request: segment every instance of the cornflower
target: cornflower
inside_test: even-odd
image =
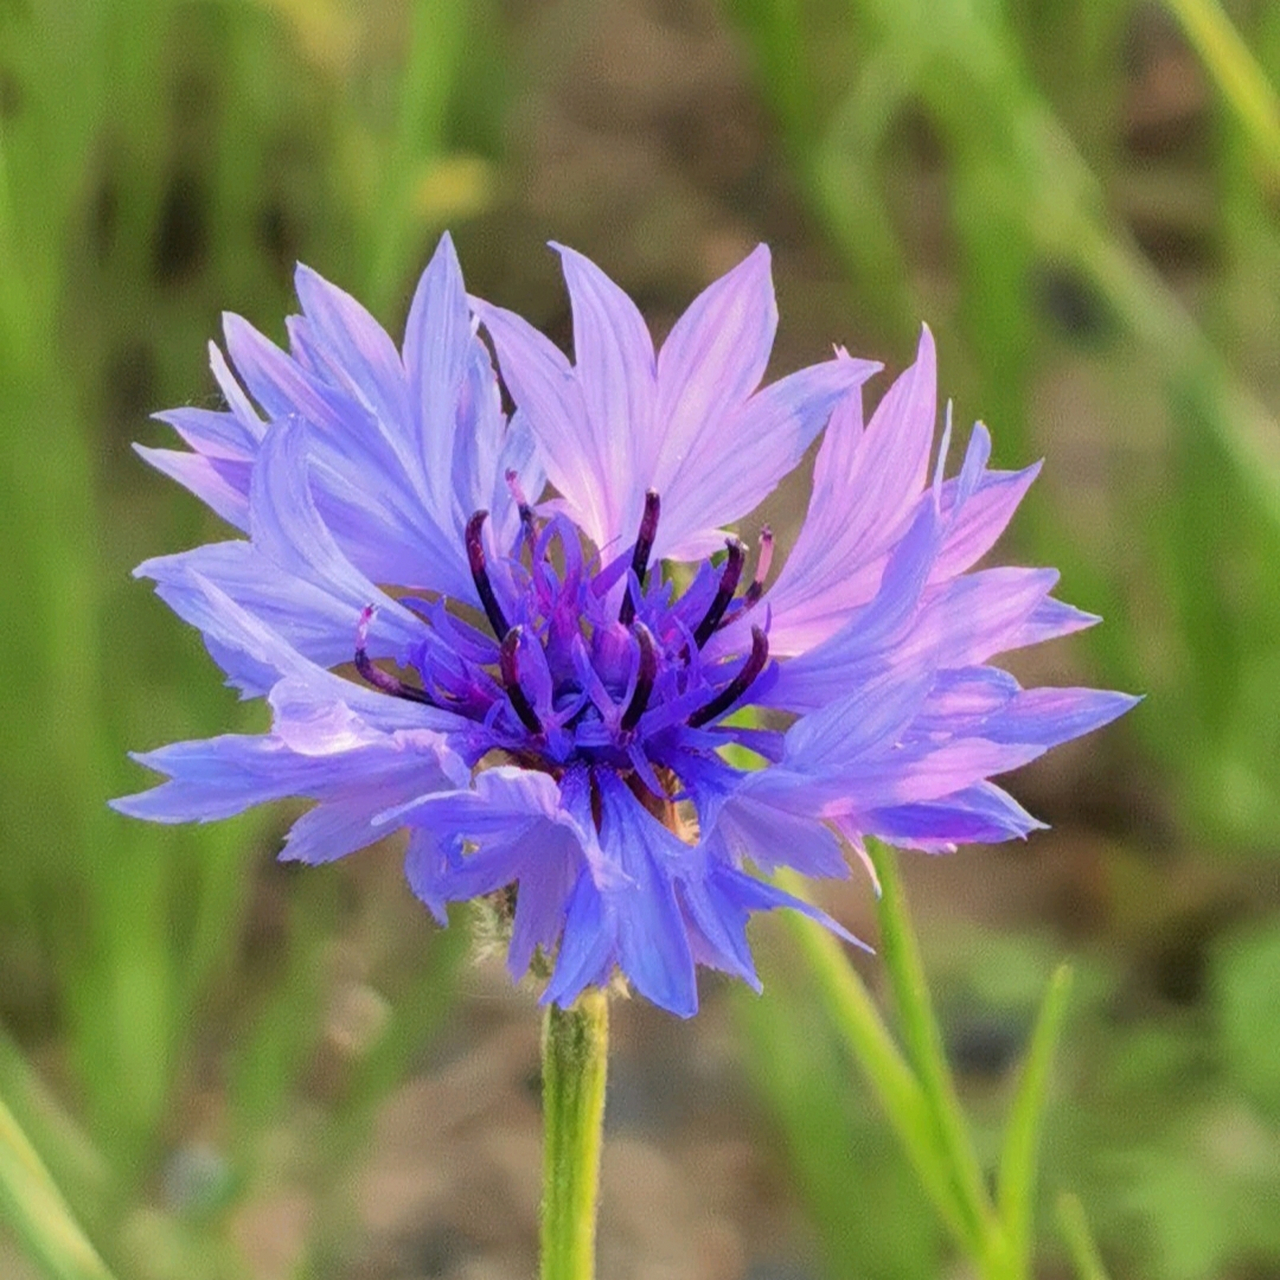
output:
[[[866,836],[934,852],[1026,835],[1040,824],[991,779],[1119,716],[1135,699],[1089,688],[1023,688],[990,658],[1087,627],[1098,620],[1052,598],[1053,569],[973,568],[1003,530],[1039,468],[990,470],[988,431],[974,426],[957,476],[944,480],[950,422],[930,474],[937,413],[934,340],[924,328],[915,363],[893,383],[864,426],[860,387],[880,366],[843,352],[760,388],[778,320],[764,245],[697,297],[657,352],[635,304],[586,257],[558,245],[573,308],[573,362],[517,315],[468,296],[447,235],[416,288],[401,351],[357,301],[303,266],[295,278],[303,315],[289,318],[287,354],[235,315],[224,318],[228,361],[211,345],[211,365],[228,407],[164,412],[190,451],[138,450],[247,536],[148,561],[137,570],[203,639],[232,686],[271,705],[271,731],[175,744],[135,757],[168,781],[113,803],[123,812],[159,822],[211,821],[284,796],[316,802],[290,829],[281,857],[323,864],[406,828],[408,884],[443,923],[446,903],[491,895],[510,917],[509,972],[517,979],[541,956],[542,1001],[561,1006],[621,975],[640,995],[683,1017],[697,1010],[696,965],[713,966],[759,987],[745,931],[752,912],[786,905],[841,926],[759,876],[785,866],[811,877],[845,877]],[[777,574],[768,527],[749,546],[727,530],[754,510],[823,430],[805,524]],[[506,415],[483,326],[516,410]]]

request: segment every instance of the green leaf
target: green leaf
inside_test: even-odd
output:
[[[944,1149],[973,1238],[990,1243],[994,1217],[985,1182],[945,1056],[943,1042],[932,1005],[918,945],[908,914],[893,850],[872,841],[867,842],[881,887],[879,906],[883,960],[890,979],[908,1055],[916,1071]]]
[[[1078,1280],[1109,1280],[1092,1237],[1081,1201],[1074,1194],[1063,1192],[1057,1201],[1057,1221],[1060,1233],[1069,1250]]]
[[[1249,1098],[1273,1121],[1280,1116],[1280,1041],[1265,1029],[1274,1028],[1280,1018],[1280,931],[1271,924],[1239,930],[1227,940],[1215,961],[1213,976],[1224,1046],[1233,1076]]]
[[[1255,148],[1271,167],[1273,182],[1280,178],[1280,101],[1262,69],[1228,16],[1216,0],[1166,0],[1181,23],[1189,41],[1194,47]]]
[[[891,1036],[871,996],[834,937],[820,924],[794,912],[785,917],[811,970],[828,1017],[867,1076],[935,1208],[961,1245],[975,1258],[983,1252],[983,1236],[959,1193],[925,1090]],[[797,897],[803,896],[800,878],[785,872],[778,875],[778,884]]]
[[[1034,1241],[1033,1230],[1037,1154],[1050,1070],[1061,1032],[1072,980],[1071,968],[1064,964],[1056,970],[1046,990],[1014,1099],[1001,1157],[999,1176],[999,1209],[1011,1258],[1020,1274],[1028,1274]]]
[[[4,1103],[0,1101],[0,1215],[14,1230],[31,1256],[52,1280],[111,1280],[111,1274],[79,1226],[38,1155]]]

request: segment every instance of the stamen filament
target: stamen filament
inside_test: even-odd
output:
[[[656,535],[660,511],[660,497],[654,489],[646,492],[644,510],[632,558],[631,567],[641,590],[644,586],[651,552]],[[631,586],[629,585],[620,610],[619,621],[629,627],[635,616],[637,603],[633,597]]]
[[[370,685],[389,695],[430,706],[438,705],[425,691],[406,684],[397,678],[375,666],[367,653],[367,640],[369,624],[376,610],[373,605],[368,605],[361,612],[357,628],[354,664],[361,677]]]
[[[657,658],[653,636],[645,624],[636,622],[633,629],[640,651],[639,666],[634,691],[621,719],[620,726],[623,731],[629,732],[635,729],[647,708],[657,674]]]
[[[718,627],[737,589],[745,559],[745,547],[736,537],[727,541],[728,555],[717,591],[705,615],[694,631],[695,646],[701,649]]]
[[[465,544],[470,570],[485,613],[496,637],[501,641],[508,634],[510,627],[494,592],[487,570],[487,564],[482,542],[481,531],[488,514],[487,510],[480,510],[473,514],[466,527]]]
[[[532,506],[528,501],[515,469],[507,469],[504,474],[505,480],[511,494],[516,503],[524,535],[531,540],[534,535],[534,518]]]
[[[541,721],[519,682],[518,648],[523,631],[522,626],[515,626],[508,631],[502,641],[500,649],[500,671],[508,699],[520,720],[531,733],[540,734],[544,731]]]
[[[759,537],[757,562],[753,577],[753,581],[744,594],[744,607],[750,608],[760,599],[771,565],[774,542],[771,527],[765,524],[761,529]]]
[[[735,677],[710,701],[691,715],[686,723],[695,728],[700,727],[717,718],[731,708],[743,695],[760,674],[768,660],[768,641],[764,632],[758,627],[752,627],[752,649],[747,661]]]

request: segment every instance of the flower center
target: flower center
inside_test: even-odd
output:
[[[465,619],[448,601],[401,600],[429,623],[425,638],[404,661],[422,682],[417,686],[373,664],[366,649],[372,606],[362,612],[356,632],[355,667],[365,682],[390,695],[449,710],[477,723],[477,753],[496,748],[510,752],[526,764],[557,773],[576,761],[649,776],[673,730],[709,728],[738,705],[768,666],[769,644],[763,628],[751,627],[749,651],[706,661],[702,651],[714,634],[749,611],[760,597],[772,556],[772,534],[762,529],[753,579],[739,595],[748,552],[738,538],[728,538],[722,562],[703,561],[685,592],[677,597],[673,583],[648,572],[662,508],[657,492],[648,492],[634,546],[605,566],[586,556],[577,528],[562,514],[541,522],[509,476],[520,516],[521,528],[510,553],[489,557],[482,538],[489,513],[478,510],[467,523],[464,536],[467,559],[489,632]]]

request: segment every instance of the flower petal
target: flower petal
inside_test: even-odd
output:
[[[314,342],[313,349],[329,379],[366,405],[390,434],[402,427],[408,417],[406,375],[397,350],[383,328],[357,300],[301,263],[295,271],[295,288]]]
[[[871,811],[862,816],[860,823],[866,832],[901,847],[919,848],[929,852],[945,852],[962,843],[999,843],[1012,838],[1025,839],[1033,830],[1045,828],[1045,824],[1034,818],[1000,787],[988,782],[983,782],[940,799]]]
[[[377,624],[383,635],[393,635],[405,654],[424,635],[423,621],[379,589],[345,557],[317,509],[309,486],[308,442],[304,427],[295,419],[276,424],[265,437],[252,479],[250,498],[250,526],[254,548],[286,573],[318,588],[349,609],[350,635],[367,605],[378,605]],[[260,585],[275,585],[265,574]]]
[[[850,614],[874,596],[887,552],[904,536],[925,483],[934,434],[936,411],[936,358],[931,332],[923,327],[916,362],[895,381],[878,406],[864,433],[860,428],[860,414],[834,414],[816,462],[812,495],[802,532],[768,596],[773,618],[771,646],[777,654],[799,653],[832,635]]]
[[[552,243],[560,257],[573,311],[574,372],[590,427],[592,448],[604,488],[596,503],[608,516],[608,526],[601,530],[602,548],[619,539],[624,543],[634,539],[644,507],[645,492],[652,482],[648,460],[655,436],[656,364],[651,337],[642,316],[626,293],[588,259],[574,250]]]
[[[610,494],[610,480],[597,450],[594,429],[568,359],[553,344],[518,315],[473,297],[471,302],[495,346],[502,377],[538,443],[549,480],[561,494],[567,512],[598,548],[607,545],[618,522]]]
[[[702,436],[662,497],[662,512],[654,553],[655,558],[693,559],[724,543],[717,530],[751,512],[799,461],[840,401],[867,380],[880,366],[872,362],[843,358],[816,364],[775,382],[757,393],[717,431]]]
[[[641,807],[633,795],[614,775],[602,771],[598,775],[601,809],[600,842],[606,856],[616,862],[629,882],[625,887],[605,891],[605,904],[616,923],[618,964],[639,993],[661,1007],[683,1017],[691,1017],[698,1008],[695,968],[680,908],[674,892],[673,877],[689,854],[688,848]]]
[[[207,504],[217,515],[235,527],[244,531],[248,529],[248,494],[252,463],[166,449],[157,449],[135,444],[133,449],[150,465],[176,481]]]
[[[778,316],[771,275],[769,249],[762,243],[743,262],[704,290],[677,321],[662,347],[657,360],[658,404],[654,433],[650,439],[637,439],[637,469],[663,495],[670,489],[673,478],[697,451],[704,437],[721,430],[725,417],[734,412],[757,388],[765,372],[775,336]]]

